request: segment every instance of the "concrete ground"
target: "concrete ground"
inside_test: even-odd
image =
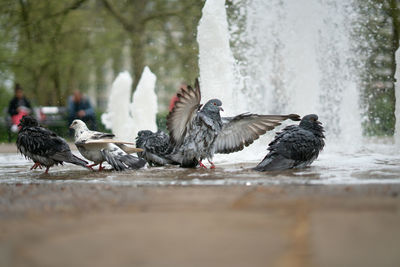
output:
[[[258,186],[197,186],[183,187],[175,186],[163,187],[151,186],[141,187],[100,184],[57,183],[0,185],[0,266],[198,266],[400,266],[400,185],[337,185],[309,186],[304,185]]]
[[[338,186],[204,187],[133,187],[101,185],[57,184],[17,185],[0,185],[0,266],[400,266],[400,215],[399,186],[388,185]]]

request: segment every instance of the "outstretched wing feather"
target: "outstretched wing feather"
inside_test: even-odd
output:
[[[223,126],[221,131],[217,137],[214,146],[214,152],[217,153],[226,153],[225,154],[239,151],[250,145],[263,134],[281,124],[281,122],[287,119],[298,120],[299,116],[295,114],[285,115],[262,115],[245,113],[234,117],[223,118]]]
[[[192,122],[195,117],[200,106],[201,96],[199,83],[196,78],[195,86],[193,89],[190,85],[186,88],[181,88],[177,95],[178,99],[176,102],[174,107],[167,117],[167,128],[170,134],[171,141],[176,144],[181,144],[186,134],[188,128]]]

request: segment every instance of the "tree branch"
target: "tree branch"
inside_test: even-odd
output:
[[[188,8],[192,6],[192,3],[189,3],[183,7],[179,10],[170,11],[156,12],[152,14],[149,15],[143,19],[143,24],[145,24],[150,21],[156,19],[160,19],[168,17],[177,16],[178,16],[186,11],[187,11]]]
[[[102,0],[102,2],[107,11],[123,26],[123,28],[129,32],[132,32],[134,28],[131,23],[130,23],[122,16],[116,11],[113,8],[110,3],[106,0]]]
[[[51,15],[46,18],[50,18],[55,17],[62,15],[66,15],[70,12],[79,8],[81,8],[79,7],[87,1],[88,0],[76,0],[71,6],[67,7],[62,10]]]

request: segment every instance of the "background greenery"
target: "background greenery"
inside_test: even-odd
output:
[[[120,71],[127,69],[134,77],[134,89],[144,66],[148,65],[158,78],[156,88],[162,108],[157,120],[160,126],[164,126],[168,101],[182,82],[191,83],[198,74],[198,49],[196,41],[197,27],[204,1],[200,0],[69,0],[58,1],[44,0],[0,0],[0,108],[3,112],[12,94],[12,89],[15,82],[22,84],[27,95],[35,105],[48,105],[65,106],[68,95],[75,89],[87,91],[94,86],[95,93],[100,96],[105,94],[106,86]],[[358,47],[361,57],[365,57],[365,65],[359,67],[368,68],[368,74],[363,77],[362,104],[365,108],[364,130],[366,135],[392,135],[394,130],[394,71],[396,67],[394,54],[399,45],[399,13],[397,0],[358,0],[358,9],[365,14],[364,25],[355,35],[364,37],[365,42]],[[104,98],[98,97],[97,104],[99,114],[105,106]],[[231,1],[227,1],[229,16],[235,13]],[[0,138],[4,138],[4,129],[0,129]]]

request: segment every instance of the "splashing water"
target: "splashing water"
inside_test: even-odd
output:
[[[155,93],[155,89],[156,77],[146,65],[139,81],[137,88],[133,95],[133,103],[130,102],[131,94],[132,79],[129,73],[126,71],[119,74],[113,83],[108,103],[107,113],[102,114],[102,123],[115,134],[117,139],[127,141],[133,141],[137,135],[137,131],[145,129],[155,131],[157,130],[156,117],[158,107],[157,102],[157,97]]]
[[[345,144],[351,144],[351,148],[358,148],[362,135],[358,89],[359,73],[353,67],[357,61],[356,54],[352,52],[351,25],[357,16],[348,1],[282,1],[278,0],[266,1],[237,1],[234,8],[236,13],[230,18],[230,25],[221,22],[227,19],[223,0],[208,0],[205,5],[199,27],[198,36],[200,55],[199,61],[203,96],[214,95],[217,90],[222,94],[224,106],[235,107],[235,113],[250,111],[255,113],[272,114],[297,113],[302,116],[311,113],[316,113],[324,123],[328,139]],[[221,86],[228,79],[232,81],[228,88]],[[213,36],[220,36],[212,43],[208,40]],[[216,22],[220,22],[218,27],[212,27]],[[228,57],[233,54],[236,60]],[[222,53],[223,48],[230,51]],[[226,75],[222,70],[229,70]],[[225,64],[230,66],[220,67]]]
[[[231,24],[238,24],[240,19],[245,21],[244,25],[232,26],[232,48],[235,55],[240,58],[235,66],[240,74],[242,82],[239,89],[245,94],[246,105],[249,111],[267,113],[297,113],[303,116],[310,113],[317,113],[325,126],[328,139],[335,139],[353,146],[361,139],[361,125],[358,88],[359,72],[353,67],[358,59],[356,54],[352,50],[352,30],[349,25],[355,24],[353,20],[357,17],[352,8],[351,1],[298,1],[294,0],[284,1],[266,1],[256,0],[247,2],[246,6],[240,6],[238,18],[231,20]]]
[[[317,113],[327,130],[328,142],[323,152],[310,168],[261,173],[250,170],[267,154],[265,148],[273,136],[273,131],[241,152],[228,155],[216,155],[217,170],[189,169],[172,166],[143,169],[125,172],[92,172],[70,164],[52,168],[49,175],[43,175],[41,170],[28,171],[32,163],[18,155],[0,154],[0,183],[103,183],[115,185],[148,186],[225,186],[230,185],[253,186],[283,185],[379,184],[400,184],[400,158],[397,148],[380,138],[378,144],[361,138],[357,85],[359,73],[353,69],[354,55],[351,50],[353,40],[349,37],[352,25],[358,14],[350,8],[353,1],[328,0],[310,1],[286,0],[269,0],[235,1],[236,14],[230,18],[230,25],[226,21],[224,0],[208,0],[205,5],[198,35],[200,54],[199,60],[203,101],[216,97],[220,97],[229,113],[236,114],[247,111],[262,113],[298,113],[302,115],[313,112]],[[129,98],[132,81],[128,73],[121,73],[114,82],[110,97],[108,114],[104,115],[107,124],[115,132],[121,128],[123,132],[128,120],[132,122]],[[151,100],[143,100],[144,105]]]
[[[318,114],[325,127],[327,139],[326,146],[320,157],[313,165],[326,165],[326,175],[331,175],[339,183],[344,181],[340,178],[346,176],[346,169],[357,169],[384,162],[398,162],[399,158],[395,156],[390,140],[378,140],[379,145],[362,137],[361,116],[362,111],[359,104],[361,74],[362,59],[357,52],[358,40],[354,35],[355,27],[360,27],[360,17],[354,1],[326,0],[315,1],[279,0],[264,1],[260,0],[234,2],[229,18],[229,24],[223,22],[227,18],[223,0],[207,0],[198,31],[198,38],[200,53],[199,63],[203,96],[215,96],[219,91],[224,106],[234,107],[235,114],[246,111],[255,113],[268,114],[298,113],[302,116],[311,113]],[[270,132],[243,151],[227,155],[216,155],[216,162],[239,162],[255,160],[259,161],[265,156],[267,144],[272,140],[274,133]],[[217,89],[214,85],[223,84],[228,78],[233,81],[228,88],[221,86]],[[212,44],[208,43],[211,36],[218,36]],[[339,169],[344,172],[339,175],[331,168]],[[219,27],[211,26],[219,21]],[[231,50],[222,53],[223,48]],[[210,25],[203,29],[202,25]],[[372,154],[378,146],[379,150]],[[228,59],[231,54],[234,59]],[[228,70],[227,75],[222,70]],[[209,70],[215,75],[208,74]],[[381,160],[389,157],[388,161]]]

